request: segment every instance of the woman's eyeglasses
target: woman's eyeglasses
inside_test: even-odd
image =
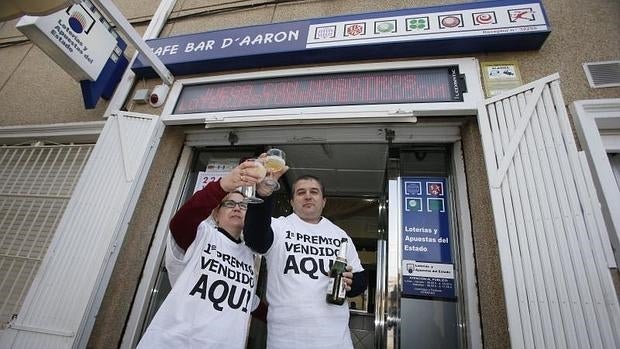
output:
[[[245,202],[237,202],[233,200],[225,200],[221,202],[220,206],[222,206],[228,208],[234,208],[237,204],[241,210],[247,210],[248,206],[249,205]]]

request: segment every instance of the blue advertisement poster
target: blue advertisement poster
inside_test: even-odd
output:
[[[401,181],[402,195],[402,274],[403,296],[413,296],[455,299],[454,270],[450,237],[449,216],[449,207],[447,181],[445,177],[402,177]]]

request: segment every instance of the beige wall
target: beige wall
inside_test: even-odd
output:
[[[480,61],[513,60],[518,62],[524,82],[529,82],[559,71],[566,104],[579,99],[620,98],[620,88],[589,89],[581,64],[586,61],[620,60],[620,21],[620,2],[616,0],[545,0],[544,4],[553,30],[541,50],[529,52],[483,53],[475,55]],[[101,100],[95,110],[84,110],[79,85],[38,49],[24,39],[14,28],[15,20],[0,24],[0,126],[41,124],[100,120],[107,104]],[[183,142],[183,127],[173,127],[166,130],[133,217],[102,304],[89,344],[89,348],[115,348],[119,343],[150,243]],[[459,3],[464,1],[395,1],[357,0],[337,1],[333,0],[294,2],[260,6],[258,1],[205,3],[199,0],[178,1],[172,16],[178,19],[168,23],[163,36],[209,31],[219,29],[360,12]],[[463,127],[463,143],[473,225],[483,338],[486,348],[507,348],[509,343],[500,269],[488,191],[477,189],[488,188],[477,123],[472,120]],[[142,32],[147,24],[148,19],[158,6],[158,0],[137,1],[129,0],[115,0],[120,9]],[[159,109],[128,103],[126,109],[153,114],[161,113]],[[148,81],[137,81],[136,88],[145,88],[160,83],[156,78]],[[214,13],[224,7],[254,4],[248,8]]]
[[[495,234],[493,217],[491,207],[490,194],[488,190],[479,190],[479,188],[488,188],[488,181],[485,163],[482,156],[483,152],[479,129],[476,121],[472,119],[462,127],[462,145],[468,189],[468,194],[470,206],[474,252],[476,260],[476,274],[478,283],[479,303],[483,343],[486,348],[510,348],[503,285],[501,281],[501,269],[497,239]]]
[[[620,88],[589,89],[581,64],[585,62],[620,59],[620,47],[617,43],[620,36],[620,25],[617,19],[620,14],[620,2],[613,0],[545,0],[544,5],[551,24],[552,32],[540,51],[528,52],[514,52],[481,54],[475,55],[480,61],[517,60],[525,83],[556,72],[560,73],[566,104],[578,99],[611,98],[620,96]],[[100,120],[106,105],[106,101],[100,101],[95,110],[84,110],[79,85],[42,52],[27,41],[14,27],[17,19],[0,24],[0,63],[0,126]],[[226,28],[352,13],[459,3],[463,1],[395,1],[335,1],[331,0],[319,1],[294,2],[262,6],[255,1],[239,2],[226,1],[208,2],[192,0],[179,2],[171,15],[178,19],[169,23],[164,30],[164,36],[207,31]],[[119,0],[115,2],[128,19],[142,32],[149,18],[159,4],[157,0],[139,1]],[[214,14],[223,8],[253,4],[248,8]],[[156,80],[141,83],[147,87],[156,85]],[[149,114],[159,112],[148,107]]]
[[[127,233],[116,262],[107,288],[87,348],[116,348],[120,343],[125,324],[127,320],[132,302],[158,220],[161,208],[166,196],[167,190],[183,146],[184,136],[183,130],[178,127],[167,127],[160,142],[155,159],[149,172],[133,216],[129,224]]]

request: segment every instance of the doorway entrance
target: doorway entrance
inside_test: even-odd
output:
[[[184,193],[178,202],[183,202],[192,195],[200,172],[213,163],[235,161],[260,154],[268,147],[276,147],[285,150],[290,171],[281,179],[282,189],[277,194],[273,216],[289,215],[291,211],[288,198],[294,178],[302,174],[309,174],[320,178],[325,183],[327,203],[323,214],[349,234],[353,240],[363,265],[368,274],[369,286],[362,295],[349,300],[351,333],[356,348],[405,348],[413,346],[412,340],[433,331],[425,346],[463,348],[465,321],[458,257],[458,244],[452,244],[455,268],[457,298],[449,301],[430,297],[419,299],[401,298],[394,288],[398,288],[402,272],[400,267],[390,268],[388,264],[399,258],[400,243],[393,243],[397,239],[389,233],[390,215],[396,213],[387,211],[389,201],[398,199],[390,196],[388,182],[404,176],[439,176],[451,181],[453,176],[452,160],[455,139],[459,135],[452,128],[442,127],[450,136],[428,134],[432,127],[427,126],[423,143],[412,142],[413,135],[421,132],[421,128],[402,125],[391,128],[383,126],[358,125],[340,128],[321,126],[323,132],[295,127],[287,129],[264,129],[210,130],[205,133],[188,135],[187,142],[192,150],[193,158],[186,174]],[[146,328],[169,289],[162,264],[142,329]],[[247,348],[264,348],[266,337],[266,327],[262,322],[252,321]],[[239,138],[238,144],[226,145],[212,141],[218,137],[229,136],[233,131]],[[265,296],[266,284],[265,271],[262,267],[256,289],[259,296]],[[254,136],[243,132],[257,132]],[[436,143],[440,139],[447,143]],[[454,229],[453,236],[459,233]]]

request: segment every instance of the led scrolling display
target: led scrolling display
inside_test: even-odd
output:
[[[213,83],[184,86],[173,113],[182,114],[244,110],[328,106],[378,104],[450,102],[463,102],[464,78],[459,74],[457,66],[448,67],[328,74]]]

